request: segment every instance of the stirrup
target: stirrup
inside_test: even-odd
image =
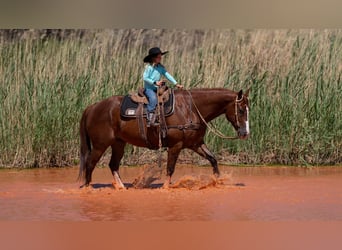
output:
[[[158,126],[159,124],[159,122],[155,119],[157,118],[155,113],[154,112],[150,112],[149,113],[148,112],[146,117],[147,121],[147,127],[154,126]]]
[[[149,125],[151,126],[159,126],[159,121],[155,120],[154,122]]]

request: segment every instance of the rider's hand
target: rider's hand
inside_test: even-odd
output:
[[[177,83],[176,86],[178,89],[183,89],[183,86],[182,85]]]
[[[156,83],[157,86],[162,86],[164,83],[164,81],[159,81],[157,82]]]

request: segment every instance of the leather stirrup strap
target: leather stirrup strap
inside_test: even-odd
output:
[[[139,131],[139,133],[142,137],[142,138],[145,142],[148,147],[151,148],[151,145],[147,137],[144,124],[143,111],[143,104],[141,103],[139,103],[138,106],[136,113],[137,113],[137,119]]]

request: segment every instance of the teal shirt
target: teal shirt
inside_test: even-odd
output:
[[[145,70],[143,74],[144,87],[148,89],[157,90],[157,85],[153,83],[159,81],[160,81],[162,76],[164,76],[172,83],[176,85],[178,83],[177,82],[166,70],[161,64],[155,65],[155,66],[148,64],[145,68]]]

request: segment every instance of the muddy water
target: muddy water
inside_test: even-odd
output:
[[[79,184],[76,180],[79,168],[15,170],[0,170],[0,220],[56,221],[101,221],[105,220],[118,221],[318,221],[342,220],[342,167],[299,168],[289,167],[220,167],[225,177],[221,183],[205,185],[197,180],[210,180],[212,169],[208,167],[184,166],[177,166],[174,178],[174,188],[164,189],[160,188],[164,179],[155,181],[151,188],[145,189],[133,189],[130,184],[142,172],[142,167],[121,167],[120,173],[127,190],[115,190],[111,185],[112,177],[108,168],[96,168],[93,175],[93,188],[79,189]]]

